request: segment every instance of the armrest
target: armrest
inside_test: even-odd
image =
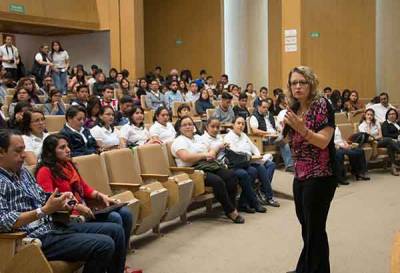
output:
[[[141,174],[141,177],[144,179],[154,179],[160,182],[164,182],[168,181],[169,176],[168,175],[156,174]]]
[[[21,239],[25,237],[26,237],[26,233],[24,232],[13,232],[11,233],[0,233],[0,239],[12,239],[16,240],[17,239]]]
[[[173,172],[184,172],[188,174],[190,174],[194,173],[195,169],[191,167],[170,167],[170,170]]]
[[[263,158],[263,156],[262,155],[258,156],[255,155],[251,156],[251,160],[258,160]]]
[[[132,192],[137,192],[142,185],[141,184],[121,183],[109,183],[109,184],[112,189],[123,190],[128,190]]]

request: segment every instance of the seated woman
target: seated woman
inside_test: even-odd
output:
[[[24,77],[19,80],[16,88],[17,90],[21,88],[25,89],[28,93],[33,103],[38,104],[40,104],[41,103],[39,98],[38,95],[39,92],[38,87],[35,81],[35,78]]]
[[[177,112],[178,118],[181,118],[187,116],[191,116],[191,109],[189,105],[187,104],[182,104],[178,107]]]
[[[266,204],[275,207],[279,207],[280,205],[278,201],[274,200],[273,196],[273,192],[271,184],[276,166],[274,162],[270,160],[263,160],[259,161],[255,161],[251,163],[252,169],[246,170],[252,172],[250,171],[256,170],[256,173],[250,173],[250,175],[258,177],[261,183],[261,197]],[[224,140],[225,143],[229,144],[230,149],[236,152],[243,152],[253,156],[261,156],[260,152],[258,149],[244,132],[246,121],[241,117],[239,116],[235,118],[233,126],[233,130],[231,130],[225,135]]]
[[[84,108],[80,106],[71,106],[66,113],[66,123],[60,132],[68,141],[71,150],[71,154],[73,157],[76,156],[86,155],[90,154],[97,153],[97,146],[96,141],[93,137],[90,132],[87,128],[83,127],[84,121],[86,117],[86,113]]]
[[[25,146],[25,155],[26,153],[25,161],[26,165],[36,165],[42,151],[42,147],[44,139],[49,135],[45,130],[45,117],[42,111],[36,110],[31,110],[23,113],[21,125],[21,131]]]
[[[210,99],[209,92],[205,89],[203,88],[200,92],[200,96],[198,100],[195,103],[195,109],[198,115],[204,118],[205,116],[206,118],[206,110],[209,109],[214,108],[214,107]]]
[[[150,133],[144,125],[144,113],[143,109],[139,106],[133,106],[131,110],[128,115],[129,123],[122,126],[120,133],[121,147],[127,147],[140,146],[138,145],[161,143],[159,137],[155,136],[150,136]]]
[[[12,99],[12,103],[10,104],[8,109],[9,113],[9,115],[11,118],[14,114],[14,109],[17,103],[20,102],[27,102],[31,105],[33,106],[34,104],[27,90],[22,87],[18,89],[17,89]]]
[[[87,116],[85,121],[84,123],[84,127],[90,129],[92,128],[98,123],[99,119],[99,115],[101,107],[101,103],[100,99],[94,96],[93,96],[89,98],[86,109]]]
[[[47,115],[65,115],[65,106],[62,100],[62,95],[60,91],[54,88],[53,87],[50,91],[48,100],[44,105],[44,114]]]
[[[114,118],[115,112],[111,106],[105,106],[100,109],[99,120],[98,124],[91,129],[90,128],[90,132],[96,140],[97,144],[101,151],[111,150],[112,149],[116,149],[120,147],[120,133],[118,129],[113,126],[114,122]]]
[[[15,107],[14,114],[12,117],[11,115],[9,119],[7,122],[7,128],[19,130],[21,126],[22,122],[23,114],[25,112],[33,109],[30,103],[22,101],[23,102],[18,102]]]
[[[357,91],[356,90],[352,90],[349,97],[349,100],[344,103],[344,107],[345,111],[349,112],[360,113],[358,112],[363,112],[365,108],[364,104],[359,101],[359,96]]]
[[[200,136],[194,133],[195,126],[193,120],[188,116],[186,116],[176,122],[177,136],[172,145],[171,150],[172,154],[175,158],[176,163],[178,167],[189,166],[194,166],[200,162],[212,162],[216,157],[216,152],[203,143]],[[236,209],[237,179],[235,176],[233,171],[221,167],[212,172],[208,171],[205,172],[205,185],[213,188],[213,191],[216,198],[221,204],[226,215],[235,223],[244,223],[244,219],[238,213]]]
[[[64,136],[60,134],[54,134],[47,137],[43,144],[43,149],[39,163],[36,169],[35,176],[38,183],[45,192],[53,192],[57,190],[60,192],[72,192],[78,204],[74,208],[74,213],[84,216],[87,221],[112,222],[121,225],[124,230],[126,244],[129,244],[130,233],[132,228],[132,215],[130,211],[127,207],[123,207],[116,211],[113,211],[107,214],[101,214],[95,217],[92,211],[87,205],[88,201],[97,201],[101,203],[105,206],[108,206],[119,201],[111,199],[107,195],[95,190],[87,184],[85,180],[81,177],[78,171],[72,162],[71,157],[71,151],[68,145],[69,140]]]
[[[159,107],[155,112],[153,120],[154,124],[151,126],[149,131],[150,135],[150,136],[154,136],[159,137],[159,139],[163,142],[169,142],[174,140],[176,135],[176,132],[173,125],[170,121],[169,110],[165,107]]]
[[[367,133],[373,137],[377,142],[377,146],[387,148],[387,150],[391,164],[391,173],[395,176],[399,176],[400,174],[397,170],[399,166],[396,163],[396,153],[400,153],[400,146],[396,140],[384,135],[380,125],[375,118],[375,111],[369,107],[365,112],[361,120],[361,124],[359,126],[359,131],[362,132]],[[388,115],[391,109],[390,109],[386,115],[386,119],[392,116],[395,118],[394,112],[392,115]]]
[[[354,147],[342,138],[341,132],[338,126],[335,130],[334,140],[336,151],[335,157],[336,175],[339,184],[343,185],[347,185],[350,183],[346,181],[346,178],[344,164],[345,155],[348,156],[351,168],[351,173],[355,176],[356,180],[371,180],[367,175],[366,177],[367,168],[367,164],[364,151],[361,147]]]
[[[254,183],[257,175],[251,176],[257,172],[255,168],[251,166],[247,168],[235,168],[234,171],[239,180],[239,184],[242,189],[239,200],[238,210],[249,213],[256,213],[254,212],[265,213],[267,209],[260,205],[260,203],[253,188]],[[217,159],[219,160],[224,157],[224,149],[226,146],[221,135],[219,134],[220,130],[220,122],[216,117],[212,117],[207,120],[206,129],[204,133],[201,137],[201,140],[210,148],[214,149],[217,153]]]

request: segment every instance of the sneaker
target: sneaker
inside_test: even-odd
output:
[[[269,199],[267,202],[267,205],[274,207],[280,207],[280,203],[277,201],[273,199]]]
[[[257,190],[256,193],[257,198],[260,204],[263,205],[267,205],[267,198],[264,197],[266,196],[262,193],[261,192],[260,190]]]
[[[260,205],[258,205],[258,206],[254,208],[257,213],[266,213],[267,212],[267,208],[264,207]]]
[[[256,209],[252,208],[248,205],[242,205],[244,206],[240,206],[238,209],[238,211],[242,212],[251,213],[255,213],[256,211]]]

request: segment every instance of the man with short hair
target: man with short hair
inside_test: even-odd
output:
[[[72,101],[71,106],[78,105],[83,107],[86,109],[88,104],[89,96],[89,87],[85,85],[80,85],[77,87],[76,98],[76,99]]]
[[[375,112],[375,117],[378,122],[383,123],[385,120],[386,115],[387,111],[391,108],[396,108],[390,104],[389,103],[389,98],[388,93],[384,92],[383,92],[379,94],[379,101],[381,102],[372,105],[366,108],[370,108],[374,110]]]
[[[199,99],[200,95],[200,92],[198,92],[198,84],[197,86],[196,82],[191,82],[189,86],[189,89],[186,95],[185,100],[187,102],[195,102]]]
[[[233,123],[235,116],[234,112],[232,108],[231,103],[233,98],[232,95],[227,92],[223,92],[221,96],[221,100],[219,106],[216,108],[213,116],[218,119],[221,123]]]
[[[110,85],[106,85],[102,91],[103,96],[100,101],[101,101],[101,105],[102,107],[107,106],[111,106],[116,112],[118,109],[118,100],[114,98],[114,88]]]
[[[18,80],[18,76],[17,65],[19,64],[20,60],[18,49],[13,45],[13,37],[10,35],[5,35],[5,43],[1,46],[0,47],[0,61],[7,72],[9,72],[13,80],[17,81]]]
[[[268,88],[264,86],[260,88],[259,93],[259,97],[258,95],[254,101],[253,106],[256,110],[258,106],[259,105],[261,100],[267,100],[269,93]]]
[[[154,70],[154,75],[155,77],[161,84],[164,83],[164,78],[161,74],[161,72],[162,70],[160,66],[156,66]]]
[[[88,223],[69,223],[64,226],[55,225],[51,215],[58,211],[72,210],[73,206],[70,201],[74,198],[71,192],[59,193],[57,189],[49,196],[39,187],[34,178],[23,165],[26,155],[24,141],[18,133],[2,129],[0,135],[0,232],[10,232],[21,231],[26,233],[28,237],[41,239],[41,248],[48,261],[61,260],[73,262],[81,261],[85,262],[83,272],[100,273],[111,272],[120,273],[124,272],[126,249],[124,231],[121,225],[106,222],[98,223],[94,222]]]
[[[332,88],[328,86],[324,88],[323,91],[324,97],[328,100],[331,105],[332,103],[332,102],[330,98],[332,93]]]
[[[146,106],[153,110],[157,110],[160,106],[165,106],[165,97],[164,95],[159,89],[160,86],[158,80],[154,79],[152,79],[150,85],[150,89],[146,92],[146,96],[145,100],[146,102]]]
[[[275,126],[275,121],[272,113],[268,111],[269,103],[262,99],[250,119],[250,126],[254,134],[265,138],[265,142],[268,144],[274,144],[279,146],[280,152],[285,165],[286,171],[292,172],[294,171],[293,166],[294,165],[289,145],[280,138]]]
[[[220,81],[223,83],[224,87],[224,89],[227,89],[228,88],[229,80],[228,75],[226,74],[222,74],[224,75],[221,75]]]
[[[121,126],[129,123],[129,113],[133,107],[134,102],[131,96],[128,96],[126,95],[121,98],[119,103],[120,107],[119,111],[115,112],[115,120],[114,122],[116,126]]]
[[[239,97],[238,104],[233,107],[233,110],[235,114],[235,117],[239,116],[244,118],[245,122],[249,116],[250,118],[250,113],[248,109],[247,108],[248,97],[246,93],[240,93]],[[246,121],[244,132],[247,133],[248,129],[247,128],[247,123]]]
[[[166,107],[170,110],[171,110],[174,102],[185,102],[181,93],[178,89],[179,88],[179,84],[177,80],[172,80],[169,85],[169,91],[166,92],[165,97],[166,102],[165,100]]]
[[[199,78],[195,80],[195,81],[197,85],[200,89],[205,85],[207,77],[207,73],[205,69],[201,69],[203,70],[200,70],[200,74]]]

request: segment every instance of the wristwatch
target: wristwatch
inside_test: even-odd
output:
[[[36,209],[36,214],[38,218],[39,219],[40,219],[46,216],[46,215],[42,210],[40,207]]]

